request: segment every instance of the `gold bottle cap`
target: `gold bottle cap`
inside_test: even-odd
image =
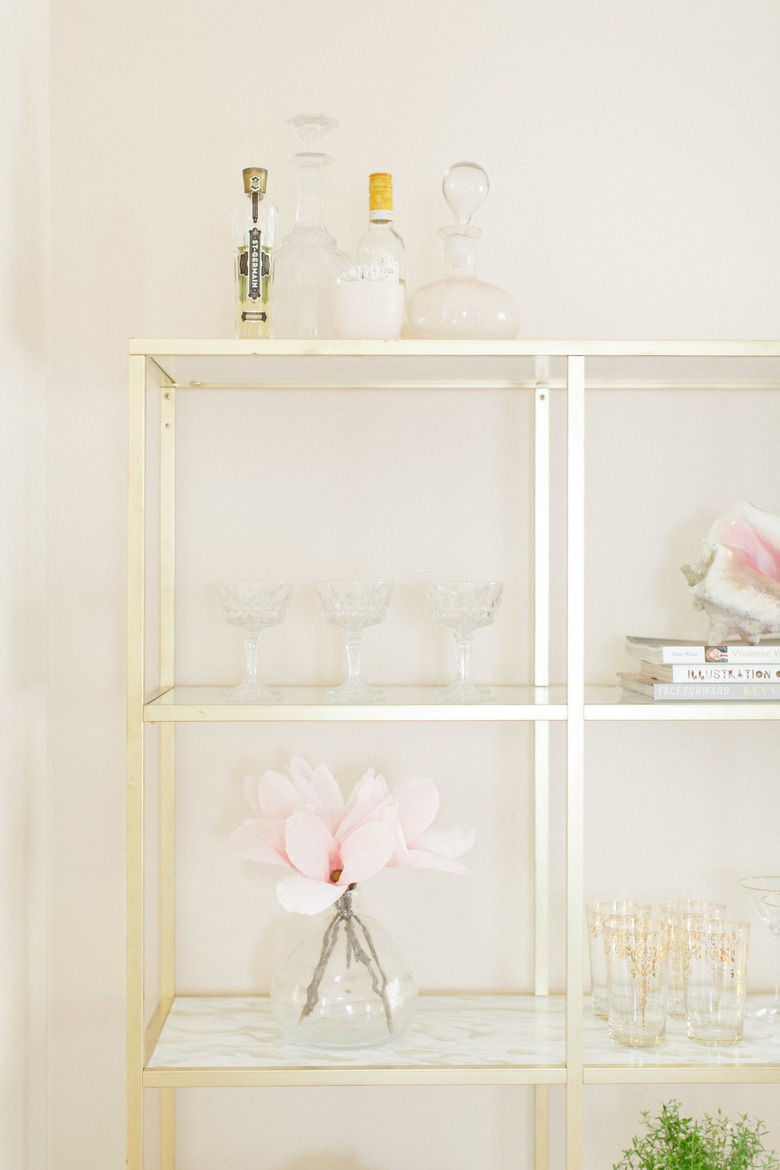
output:
[[[251,194],[258,191],[262,196],[266,193],[267,177],[268,173],[266,168],[245,168],[243,172],[244,190],[246,194]]]
[[[393,211],[393,182],[391,174],[382,172],[369,174],[369,212]]]

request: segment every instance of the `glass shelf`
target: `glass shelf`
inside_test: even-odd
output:
[[[312,1050],[287,1041],[275,1025],[266,996],[179,996],[174,1000],[144,1071],[146,1087],[361,1084],[565,1084],[565,1002],[562,996],[421,996],[416,1016],[407,1034],[397,1044],[357,1050]],[[583,1079],[586,1084],[641,1083],[780,1083],[780,1035],[755,1015],[771,996],[749,996],[744,1041],[730,1048],[706,1048],[687,1039],[682,1021],[669,1020],[665,1041],[655,1049],[633,1049],[609,1041],[606,1021],[596,1020],[585,1002]]]
[[[705,1081],[709,1083],[771,1083],[780,1082],[780,1031],[756,1017],[756,1013],[772,996],[748,996],[744,1040],[732,1047],[712,1048],[692,1042],[686,1037],[684,1021],[673,1019],[668,1020],[666,1039],[655,1049],[634,1049],[611,1042],[608,1037],[606,1021],[595,1019],[586,1003],[584,1022],[585,1083],[691,1083]]]
[[[168,1086],[357,1084],[564,1084],[564,1000],[557,996],[421,996],[412,1026],[397,1044],[353,1050],[312,1050],[286,1040],[275,1024],[267,997],[217,996],[181,996],[174,1000],[144,1073],[144,1086]]]
[[[436,721],[471,720],[494,721],[560,720],[566,719],[564,687],[537,688],[526,686],[492,688],[496,696],[495,702],[470,705],[438,702],[436,697],[439,687],[386,687],[383,702],[367,704],[347,704],[328,701],[325,688],[283,687],[283,701],[265,705],[229,703],[223,697],[225,687],[193,687],[177,686],[146,702],[143,719],[148,722],[337,721]]]
[[[775,389],[780,381],[780,342],[761,342],[590,340],[557,341],[547,340],[471,341],[398,340],[393,342],[320,340],[307,341],[199,339],[132,340],[129,353],[149,357],[178,390],[268,387],[286,389],[413,388],[534,389],[539,380],[536,358],[546,362],[544,382],[552,388],[565,386],[566,357],[573,354],[589,357],[589,389],[665,389],[676,391],[706,387],[712,389]]]
[[[144,706],[144,722],[369,721],[565,721],[567,717],[566,687],[557,685],[549,687],[517,686],[494,686],[495,702],[480,704],[441,703],[436,698],[438,687],[386,687],[384,701],[370,704],[346,704],[329,702],[324,687],[282,687],[283,701],[270,704],[236,704],[224,701],[225,686],[176,686],[158,695],[149,696]],[[693,721],[780,720],[780,702],[662,702],[624,700],[618,687],[590,686],[585,688],[584,718],[589,721],[615,721],[684,720]]]
[[[728,720],[751,720],[780,719],[780,702],[730,701],[707,702],[691,701],[674,702],[645,700],[640,697],[635,700],[623,699],[620,687],[607,686],[586,687],[584,716],[586,720],[690,720],[695,721]]]

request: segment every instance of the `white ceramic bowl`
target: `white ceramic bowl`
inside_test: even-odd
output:
[[[403,324],[405,296],[404,286],[394,281],[352,280],[337,283],[333,291],[333,314],[336,337],[344,339],[371,339],[390,340],[399,338]]]

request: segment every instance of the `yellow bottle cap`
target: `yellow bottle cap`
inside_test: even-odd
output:
[[[393,211],[393,185],[392,174],[382,172],[369,174],[369,211]]]

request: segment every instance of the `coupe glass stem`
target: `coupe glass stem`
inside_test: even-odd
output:
[[[360,658],[363,636],[361,632],[352,632],[348,634],[346,645],[348,672],[347,686],[358,685],[360,681]]]
[[[461,687],[469,685],[470,677],[470,661],[473,638],[470,634],[466,635],[456,634],[456,646],[457,656],[456,679],[456,686]]]
[[[246,681],[253,687],[257,685],[258,649],[259,631],[245,631],[245,647],[247,676]]]

